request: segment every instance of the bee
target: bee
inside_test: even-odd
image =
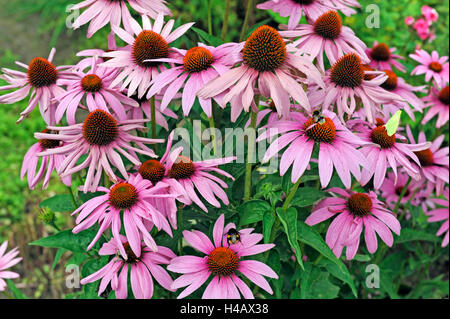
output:
[[[314,110],[312,114],[313,116],[314,122],[319,124],[323,124],[325,123],[325,119],[322,114],[320,110]]]
[[[227,236],[227,241],[229,245],[233,244],[237,244],[235,243],[240,242],[240,235],[238,231],[236,229],[232,228],[228,231]]]

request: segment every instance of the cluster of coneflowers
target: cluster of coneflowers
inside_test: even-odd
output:
[[[233,123],[244,111],[251,116],[248,125],[262,130],[257,141],[271,139],[275,133],[280,135],[268,148],[263,161],[280,156],[279,175],[285,175],[291,167],[292,192],[299,187],[302,176],[312,163],[318,163],[321,188],[327,188],[335,171],[345,188],[328,188],[331,196],[316,204],[306,223],[311,226],[332,218],[325,240],[338,258],[345,247],[346,259],[353,259],[358,250],[362,232],[369,253],[377,251],[377,235],[390,247],[393,243],[393,233],[400,235],[397,201],[411,200],[415,205],[422,205],[432,221],[445,221],[438,234],[446,233],[442,246],[448,245],[448,211],[422,202],[433,194],[446,196],[447,200],[435,199],[435,204],[448,207],[448,147],[441,148],[444,136],[428,141],[424,133],[415,138],[408,127],[389,135],[385,124],[392,114],[402,109],[415,121],[415,113],[428,109],[423,125],[438,114],[437,129],[447,124],[449,116],[448,58],[419,50],[410,57],[420,63],[412,74],[424,74],[429,86],[415,87],[408,84],[397,74],[405,71],[401,57],[384,43],[376,43],[369,49],[349,27],[343,25],[339,12],[349,16],[359,4],[354,0],[271,0],[258,5],[258,9],[269,9],[289,18],[289,25],[280,25],[280,31],[265,25],[258,28],[242,43],[227,43],[214,47],[201,43],[187,50],[173,47],[172,43],[186,33],[194,23],[186,24],[174,29],[174,21],[164,17],[171,14],[164,0],[84,0],[72,9],[85,9],[74,23],[75,29],[89,22],[88,37],[109,24],[108,50],[88,50],[77,53],[82,58],[77,65],[56,67],[52,62],[54,49],[48,58],[36,57],[28,65],[17,62],[24,72],[3,68],[1,78],[9,83],[0,90],[14,90],[0,97],[0,103],[11,104],[29,97],[28,105],[21,113],[18,122],[22,121],[38,106],[47,127],[34,135],[38,140],[25,155],[21,173],[32,190],[42,180],[44,189],[48,186],[52,172],[56,171],[64,184],[70,186],[74,175],[83,177],[82,191],[103,193],[86,202],[73,212],[76,217],[74,234],[98,225],[98,232],[87,249],[91,249],[103,234],[111,237],[99,250],[99,255],[111,255],[109,264],[82,280],[83,285],[100,279],[99,296],[110,284],[117,298],[127,298],[129,281],[135,298],[151,298],[153,294],[153,278],[169,292],[186,287],[177,297],[186,297],[201,287],[212,277],[203,292],[203,298],[254,298],[253,292],[239,276],[243,276],[270,294],[272,290],[265,277],[277,278],[277,274],[266,264],[247,257],[270,250],[274,244],[258,244],[264,237],[250,229],[239,229],[240,242],[229,243],[227,233],[235,224],[225,225],[225,216],[221,214],[214,226],[212,239],[198,230],[183,231],[184,239],[204,256],[177,256],[169,248],[158,245],[150,233],[155,228],[170,235],[177,226],[178,205],[195,205],[207,212],[206,203],[218,208],[230,204],[225,191],[227,184],[220,176],[230,179],[234,177],[218,166],[235,161],[232,157],[195,162],[182,155],[183,147],[172,149],[173,133],[168,138],[164,155],[159,159],[150,145],[165,142],[156,136],[146,137],[147,122],[169,129],[166,117],[178,118],[171,108],[171,101],[180,100],[184,116],[188,117],[196,99],[208,118],[213,118],[213,102],[223,108],[230,107]],[[0,291],[4,284],[1,278],[12,278],[12,274],[3,272],[4,262],[0,259]],[[355,182],[372,190],[367,193],[353,191]],[[141,22],[131,17],[128,5],[142,16]],[[174,280],[167,271],[183,274]],[[415,92],[429,92],[425,98],[419,98]],[[117,46],[116,39],[124,40],[124,47]],[[0,247],[0,257],[6,248],[5,244]],[[308,24],[299,24],[304,15]]]

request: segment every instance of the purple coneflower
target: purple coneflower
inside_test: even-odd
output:
[[[403,191],[404,190],[404,194],[400,202],[402,204],[409,202],[415,194],[419,189],[419,183],[409,183],[407,187],[409,178],[408,174],[401,169],[398,173],[397,178],[393,172],[389,172],[386,177],[381,187],[380,186],[381,195],[385,200],[385,202],[389,208],[394,209]],[[404,189],[407,186],[405,192]]]
[[[19,253],[17,247],[5,254],[8,242],[9,241],[4,241],[0,247],[0,291],[4,291],[7,285],[4,279],[11,279],[18,278],[19,274],[6,270],[15,265],[23,259],[19,257],[15,258]]]
[[[111,28],[114,26],[119,27],[121,23],[127,31],[131,32],[132,28],[133,19],[126,4],[128,4],[137,12],[141,15],[147,15],[153,18],[156,18],[158,14],[171,15],[171,11],[167,8],[165,0],[86,0],[70,7],[71,10],[87,9],[73,22],[73,28],[76,29],[90,21],[87,36],[89,38],[100,29],[110,22]]]
[[[430,107],[427,113],[422,120],[422,124],[425,124],[430,121],[433,117],[437,115],[436,127],[440,128],[446,124],[449,120],[449,85],[440,90],[435,87],[431,87],[429,95],[423,98],[425,102],[425,107]]]
[[[100,187],[95,190],[106,194],[90,199],[74,211],[72,215],[78,214],[76,220],[77,226],[73,229],[73,233],[78,233],[89,228],[98,223],[100,227],[96,235],[87,248],[88,251],[93,247],[100,237],[107,229],[111,229],[117,246],[121,253],[123,258],[127,259],[127,254],[120,240],[120,233],[123,219],[124,230],[131,249],[136,257],[141,257],[141,243],[143,239],[147,247],[154,251],[157,251],[157,246],[153,238],[149,233],[154,224],[158,230],[162,229],[172,236],[171,229],[165,217],[149,200],[159,198],[172,198],[177,195],[168,194],[163,190],[169,186],[163,183],[153,186],[151,182],[142,178],[139,174],[136,175],[131,175],[127,181],[121,181],[111,186],[111,188]]]
[[[299,51],[292,46],[286,46],[285,42],[277,30],[269,26],[264,25],[255,30],[246,41],[240,54],[239,60],[241,64],[213,80],[198,92],[199,97],[206,98],[218,95],[230,88],[229,92],[222,98],[222,106],[231,101],[231,117],[234,122],[244,108],[247,113],[254,98],[256,83],[258,86],[258,90],[264,97],[272,99],[280,116],[288,116],[291,104],[290,96],[308,111],[310,109],[310,105],[301,83],[305,79],[293,73],[306,75],[307,79],[323,87],[322,75],[308,58],[299,55]]]
[[[420,64],[413,69],[411,73],[413,75],[418,75],[425,74],[425,81],[429,82],[432,79],[434,79],[439,87],[443,87],[448,83],[449,79],[449,67],[448,56],[444,56],[440,57],[437,51],[433,51],[431,55],[424,50],[416,50],[415,54],[410,54],[410,58],[420,63]]]
[[[96,272],[82,279],[80,283],[84,285],[101,279],[98,292],[99,297],[104,292],[109,284],[118,299],[126,299],[128,296],[128,273],[130,270],[130,278],[131,288],[135,299],[151,299],[154,291],[153,278],[166,290],[173,291],[171,288],[173,281],[169,274],[161,265],[165,265],[169,264],[170,260],[177,256],[169,248],[161,246],[157,247],[157,252],[152,251],[146,247],[142,247],[142,253],[139,257],[135,255],[129,244],[124,236],[120,235],[120,245],[113,239],[103,245],[99,251],[99,255],[104,256],[113,256],[111,260],[102,268]],[[126,255],[126,259],[119,255],[120,247],[125,247]]]
[[[211,80],[227,72],[236,62],[233,57],[238,46],[234,43],[226,43],[216,48],[199,43],[199,45],[188,50],[176,49],[180,54],[179,58],[173,60],[174,63],[179,65],[162,72],[152,80],[152,85],[147,95],[147,99],[151,97],[162,89],[167,88],[164,93],[160,109],[164,110],[183,86],[182,101],[182,107],[184,115],[188,116],[196,98],[197,91],[205,86]],[[211,98],[205,99],[198,97],[201,107],[209,119],[212,115],[212,102]],[[220,104],[222,95],[214,97],[217,103]]]
[[[172,259],[167,269],[170,271],[183,274],[174,281],[171,287],[175,289],[186,287],[178,297],[180,299],[190,295],[204,284],[208,278],[213,277],[203,293],[202,299],[239,299],[241,294],[245,299],[254,299],[253,294],[247,284],[238,277],[238,273],[240,273],[268,293],[272,294],[273,292],[268,282],[263,276],[278,279],[277,274],[267,265],[259,261],[246,259],[245,257],[259,254],[273,248],[275,244],[258,244],[264,237],[260,234],[252,233],[253,228],[239,229],[240,241],[234,244],[228,244],[226,233],[237,226],[231,223],[224,227],[224,215],[222,214],[215,223],[213,231],[213,244],[205,233],[198,231],[183,231],[184,238],[192,247],[205,255],[204,257],[192,256],[180,256]]]
[[[448,146],[441,148],[440,147],[444,141],[446,135],[440,135],[434,140],[429,148],[419,151],[414,152],[420,162],[420,168],[413,164],[427,182],[427,187],[431,190],[436,189],[436,193],[439,197],[441,195],[445,184],[449,182],[449,148]],[[410,142],[414,144],[416,143],[410,127],[407,125],[407,135]],[[418,136],[418,143],[427,143],[426,137],[424,132],[420,132]]]
[[[381,119],[377,119],[377,125],[372,125],[368,124],[359,126],[360,133],[359,136],[368,143],[360,149],[367,159],[369,166],[363,168],[362,172],[361,185],[367,184],[373,176],[373,185],[375,189],[379,189],[383,183],[385,178],[388,164],[392,169],[397,178],[397,167],[403,167],[408,174],[416,180],[420,180],[420,175],[417,167],[409,160],[412,159],[420,167],[420,162],[415,153],[426,149],[430,147],[432,143],[426,142],[415,144],[401,143],[407,139],[398,133],[388,136],[384,121]]]
[[[3,73],[0,77],[10,84],[0,87],[0,91],[15,89],[19,90],[0,96],[0,103],[7,104],[13,104],[26,98],[31,91],[31,94],[27,107],[21,112],[17,123],[21,122],[36,106],[39,102],[39,108],[43,117],[47,124],[51,125],[55,124],[48,109],[52,106],[51,100],[65,92],[60,86],[63,79],[70,79],[72,75],[71,66],[63,66],[55,67],[52,62],[55,52],[53,47],[48,58],[37,57],[32,60],[28,66],[16,60],[16,64],[27,70],[26,73],[5,68],[1,68]]]
[[[366,46],[355,34],[351,28],[342,25],[342,21],[339,15],[336,11],[328,11],[315,20],[313,24],[304,24],[298,25],[295,29],[279,32],[283,37],[294,38],[301,37],[291,43],[303,52],[308,53],[312,59],[316,58],[321,70],[325,70],[324,65],[323,54],[325,54],[332,65],[343,55],[354,52],[358,54],[362,59],[368,63],[369,59],[365,52]]]
[[[37,154],[40,156],[45,156],[57,154],[66,156],[58,170],[61,177],[71,175],[89,166],[83,190],[85,192],[95,190],[99,184],[103,170],[113,182],[117,182],[118,178],[112,170],[111,165],[117,168],[122,175],[123,178],[128,179],[128,174],[119,153],[125,157],[135,165],[140,165],[140,161],[135,153],[140,153],[152,157],[156,157],[153,150],[144,145],[144,143],[160,143],[164,141],[160,139],[151,139],[140,137],[130,134],[130,131],[138,129],[144,129],[143,123],[148,120],[128,120],[118,121],[113,116],[106,112],[101,110],[96,110],[89,113],[84,122],[69,126],[62,127],[48,126],[49,130],[57,132],[57,134],[41,133],[35,133],[35,137],[40,140],[45,139],[62,141],[64,146],[45,150]],[[85,154],[89,154],[81,164],[77,165],[77,161]],[[132,141],[137,147],[131,145]]]
[[[115,68],[120,68],[121,72],[114,80],[110,86],[114,87],[122,82],[121,91],[128,87],[128,96],[132,96],[137,92],[139,98],[141,98],[146,94],[152,79],[158,74],[166,69],[163,61],[171,61],[178,58],[180,54],[168,45],[183,35],[194,23],[185,24],[173,31],[174,20],[169,20],[164,26],[164,17],[161,13],[156,19],[153,26],[147,16],[142,16],[143,27],[134,21],[131,24],[132,31],[126,31],[119,27],[112,26],[113,31],[128,45],[115,51],[107,52],[103,54],[104,58],[112,58],[100,65]]]
[[[34,189],[37,183],[43,178],[43,184],[42,188],[45,189],[48,187],[51,175],[54,170],[58,170],[65,158],[65,155],[53,154],[45,156],[38,156],[37,154],[45,151],[49,149],[57,148],[63,146],[60,140],[41,139],[39,142],[32,145],[27,152],[24,157],[21,170],[21,180],[27,175],[28,185],[30,189]],[[71,184],[71,176],[67,176],[61,179],[65,185],[70,186]],[[42,133],[51,133],[49,129],[44,129]],[[39,161],[41,158],[41,163],[39,169],[36,171]]]
[[[396,48],[390,48],[384,43],[379,43],[375,41],[372,48],[366,50],[367,55],[371,58],[370,67],[379,70],[387,70],[392,71],[392,66],[393,66],[402,72],[406,71],[405,67],[399,62],[396,60],[404,60],[405,58],[399,55],[395,54]]]
[[[365,143],[340,123],[335,114],[329,111],[324,111],[322,115],[306,118],[301,113],[295,112],[291,112],[291,121],[281,120],[267,127],[273,130],[268,130],[258,137],[258,142],[276,134],[283,134],[279,138],[274,141],[269,147],[263,159],[264,163],[277,154],[284,148],[288,146],[281,156],[280,167],[280,176],[284,175],[292,164],[292,172],[291,179],[292,183],[296,183],[303,174],[311,160],[315,143],[319,146],[318,165],[320,179],[322,187],[326,187],[331,179],[334,167],[344,185],[349,189],[351,185],[351,173],[358,181],[361,177],[361,173],[360,166],[369,166],[365,158],[357,148],[365,144]]]
[[[447,199],[436,198],[431,199],[435,204],[445,207],[443,208],[437,208],[427,212],[426,215],[429,215],[428,222],[432,222],[445,221],[438,230],[436,235],[439,236],[445,233],[445,235],[442,243],[442,247],[448,246],[449,240],[449,188],[447,187],[444,191],[444,197]]]
[[[367,193],[358,193],[351,190],[346,190],[338,188],[332,188],[327,191],[340,195],[340,197],[335,197],[327,198],[319,202],[314,208],[312,214],[304,221],[310,226],[315,225],[332,217],[335,217],[328,228],[326,236],[326,242],[338,258],[341,256],[343,248],[346,247],[346,256],[347,260],[353,259],[357,252],[360,242],[360,236],[364,227],[365,242],[368,250],[372,255],[376,251],[378,246],[376,234],[390,247],[393,245],[393,237],[391,231],[400,236],[401,224],[391,212],[385,208],[383,203],[378,200],[374,192]]]

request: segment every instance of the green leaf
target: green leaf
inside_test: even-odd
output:
[[[59,194],[61,195],[56,195],[41,202],[39,205],[40,208],[44,208],[47,207],[54,212],[70,212],[74,211],[77,207],[74,207],[73,203],[69,194]]]
[[[222,40],[214,36],[213,36],[206,32],[202,30],[195,27],[192,27],[191,29],[198,34],[200,38],[208,44],[216,47],[222,44],[223,44]]]
[[[297,261],[302,268],[303,269],[302,253],[299,245],[297,235],[298,237],[297,221],[298,223],[298,212],[294,207],[290,207],[285,211],[281,208],[277,208],[277,214],[284,228],[284,230],[287,236],[288,241],[291,247],[294,251]]]
[[[9,279],[6,280],[9,289],[12,293],[15,299],[29,299],[26,295],[21,292],[15,285],[13,281]]]
[[[357,297],[357,291],[352,277],[348,271],[342,271],[342,270],[338,265],[331,261],[326,259],[322,259],[319,264],[324,267],[329,273],[338,279],[349,285],[350,289],[351,289],[354,296]]]
[[[88,229],[77,234],[73,234],[71,230],[65,230],[44,238],[39,239],[28,244],[38,246],[56,248],[63,248],[73,252],[85,252],[87,247],[95,236],[96,231],[92,229]]]
[[[267,211],[264,213],[263,220],[263,233],[264,243],[266,244],[270,243],[270,240],[272,228],[274,223],[276,219],[276,217],[272,211]]]
[[[366,255],[356,254],[354,258],[354,260],[362,262],[367,262],[371,260],[371,257],[368,255]]]
[[[294,294],[291,294],[291,298],[312,299],[328,299],[337,298],[340,288],[329,281],[329,273],[321,271],[319,267],[313,267],[312,263],[308,262],[305,265],[305,270],[302,272],[300,280],[300,291],[294,292]]]
[[[97,259],[92,259],[85,263],[82,268],[81,273],[83,278],[88,276],[94,273],[100,269],[108,263],[109,256],[103,256]],[[84,299],[101,299],[98,295],[98,288],[101,281],[97,281],[83,286],[83,294],[81,297]]]
[[[51,270],[54,270],[55,268],[62,256],[67,250],[63,248],[59,248],[56,253],[55,258],[53,264],[51,268]]]
[[[439,238],[432,234],[418,230],[406,228],[401,230],[401,236],[400,236],[396,239],[396,243],[403,243],[413,241],[423,241],[438,242]]]
[[[341,260],[337,258],[329,247],[323,239],[321,235],[314,230],[314,229],[303,222],[299,221],[298,224],[298,234],[300,241],[301,241],[310,246],[316,250],[329,260],[335,264],[338,268],[334,268],[328,267],[331,269],[333,276],[337,277],[347,283],[350,287],[356,298],[357,296],[357,291],[352,278],[346,266]]]
[[[251,200],[245,202],[240,206],[238,210],[240,214],[240,225],[247,225],[253,223],[258,222],[262,220],[265,213],[271,210],[271,206],[265,201],[261,200]]]
[[[292,207],[293,206],[304,207],[309,206],[314,204],[321,199],[325,197],[327,193],[325,192],[312,187],[303,187],[298,189],[296,193],[291,202]]]

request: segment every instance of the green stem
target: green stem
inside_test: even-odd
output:
[[[297,182],[294,184],[289,193],[282,208],[284,210],[282,211],[287,211],[288,208],[290,203],[295,195],[301,182],[301,178],[299,178]]]
[[[253,8],[253,0],[248,0],[246,12],[240,36],[240,42],[242,42],[243,41],[247,31],[247,27],[249,19],[250,16]]]
[[[213,35],[212,26],[212,22],[211,5],[211,0],[207,0],[208,15],[207,20],[208,18],[208,33],[211,35]]]
[[[214,118],[215,104],[213,100],[212,102],[212,107],[211,116],[209,119],[209,124],[211,131],[211,138],[213,145],[213,152],[215,156],[218,156],[218,144],[215,132],[215,127],[216,127]]]
[[[222,41],[225,41],[226,34],[228,30],[228,21],[230,9],[231,0],[226,0],[226,6],[224,18],[222,29],[221,37]]]
[[[244,200],[249,200],[251,196],[252,173],[252,163],[251,163],[255,148],[255,140],[256,136],[249,134],[248,139],[248,150],[246,167],[245,174]],[[251,123],[250,127],[256,132],[257,113],[250,111]]]
[[[156,139],[156,109],[155,96],[154,96],[150,98],[151,108],[151,114],[152,122],[151,120],[152,132],[152,138],[155,139]],[[154,146],[156,152],[158,148],[158,145],[156,144]]]
[[[70,186],[66,186],[69,191],[69,194],[71,198],[73,204],[75,208],[78,207],[78,204],[76,200],[71,187]]]

